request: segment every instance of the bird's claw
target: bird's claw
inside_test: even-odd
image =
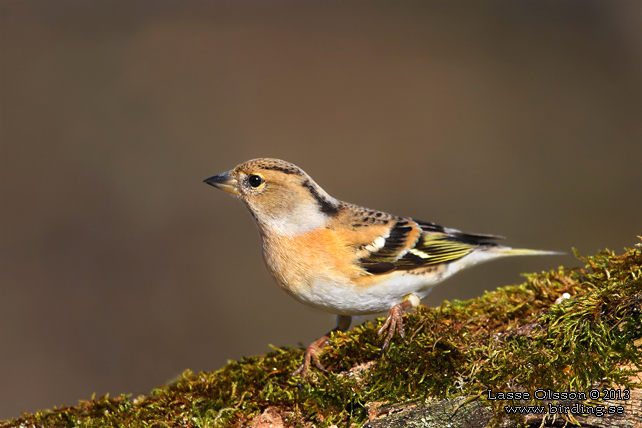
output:
[[[321,351],[321,349],[315,341],[307,347],[303,358],[303,362],[292,374],[293,377],[299,375],[304,379],[307,375],[310,367],[310,363],[313,362],[316,367],[323,372],[327,372],[326,368],[322,365],[319,359],[319,355]]]
[[[391,308],[389,315],[384,323],[378,332],[378,336],[381,336],[387,329],[387,333],[381,350],[382,354],[388,347],[390,341],[394,335],[395,331],[403,338],[405,334],[403,326],[403,309],[401,305],[396,305]]]

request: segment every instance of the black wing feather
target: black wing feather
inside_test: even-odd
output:
[[[417,225],[411,224],[408,220],[400,219],[392,228],[383,247],[360,260],[361,265],[364,269],[373,274],[381,274],[388,273],[394,270],[408,270],[448,263],[461,259],[479,247],[490,247],[499,245],[491,241],[502,237],[494,235],[465,233],[452,229],[448,229],[433,223],[414,221]],[[407,238],[412,229],[418,225],[421,229],[421,233],[414,245],[408,248]]]

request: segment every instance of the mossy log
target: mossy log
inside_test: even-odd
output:
[[[585,268],[561,268],[539,274],[529,274],[522,285],[504,287],[473,300],[445,302],[437,308],[421,308],[405,317],[406,338],[395,338],[383,357],[378,347],[377,326],[370,322],[334,336],[321,358],[329,372],[313,371],[307,380],[290,376],[302,359],[302,350],[274,348],[273,352],[232,362],[218,371],[195,374],[188,371],[174,382],[156,389],[148,396],[132,397],[125,395],[81,401],[78,406],[46,410],[1,423],[0,427],[110,427],[114,426],[185,427],[334,427],[510,427],[527,426],[642,427],[642,255],[639,245],[619,256],[608,250],[582,259]]]

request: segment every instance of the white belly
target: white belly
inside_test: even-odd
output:
[[[433,286],[442,280],[443,276],[431,275],[430,277],[402,272],[394,272],[389,274],[387,279],[377,284],[364,287],[356,287],[351,284],[340,283],[324,280],[318,281],[297,291],[293,296],[304,303],[327,312],[339,315],[363,315],[389,311],[393,306],[402,302],[410,293],[422,298],[427,296]]]

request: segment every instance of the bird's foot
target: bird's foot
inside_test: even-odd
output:
[[[323,372],[327,372],[324,366],[320,363],[319,356],[322,350],[329,342],[330,337],[334,332],[341,331],[345,332],[349,329],[351,322],[351,316],[339,315],[337,318],[337,326],[332,330],[308,346],[305,351],[302,365],[292,373],[293,376],[300,375],[304,379],[307,375],[310,367],[310,363],[313,362],[316,367]]]
[[[387,334],[384,340],[383,345],[381,350],[382,354],[388,347],[390,341],[394,335],[395,331],[397,331],[400,337],[404,338],[403,320],[402,316],[403,310],[400,305],[394,305],[391,309],[388,317],[383,325],[378,332],[378,336],[381,336],[387,329]]]
[[[378,332],[378,336],[381,336],[387,329],[387,334],[384,340],[381,351],[383,354],[389,346],[390,341],[394,335],[395,331],[403,338],[405,335],[403,325],[403,314],[406,308],[419,306],[420,299],[414,295],[409,295],[403,302],[392,307],[386,320]]]
[[[326,345],[330,336],[326,335],[314,342],[309,345],[306,349],[304,355],[303,362],[292,374],[292,376],[300,375],[304,379],[307,375],[310,367],[310,363],[313,362],[316,367],[320,370],[325,372],[327,371],[320,361],[319,358],[321,351]]]

